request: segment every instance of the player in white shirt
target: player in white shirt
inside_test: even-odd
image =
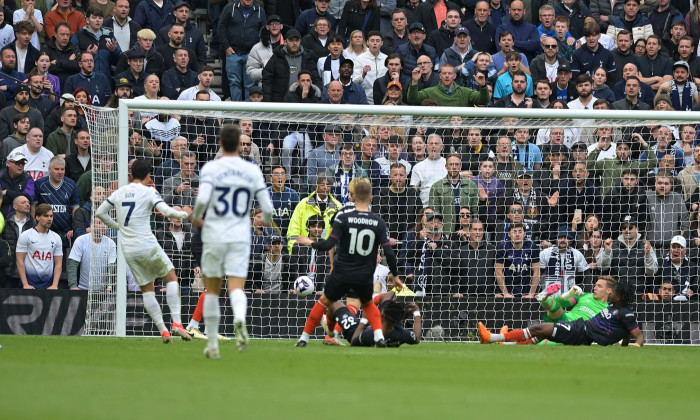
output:
[[[150,218],[151,212],[154,207],[166,218],[177,218],[184,219],[188,217],[187,212],[174,210],[164,202],[158,192],[151,186],[151,163],[144,159],[136,159],[131,166],[132,182],[111,194],[99,207],[95,215],[110,228],[120,231],[119,240],[125,259],[133,274],[136,282],[141,289],[145,308],[160,331],[164,343],[172,343],[171,333],[187,341],[192,338],[181,324],[180,299],[178,280],[172,263],[159,244],[151,231]],[[166,299],[173,321],[170,333],[165,327],[160,306],[155,296],[154,282],[155,278],[162,278],[166,285]],[[116,210],[118,223],[109,215],[112,209]]]
[[[24,289],[57,289],[62,269],[62,242],[59,235],[49,229],[53,221],[53,210],[49,204],[39,204],[35,210],[35,218],[38,224],[33,228],[22,232],[18,239],[16,250],[16,262],[18,273]]]
[[[194,225],[202,228],[201,232],[203,247],[201,267],[207,293],[204,300],[203,311],[205,322],[211,332],[217,331],[220,317],[219,295],[223,276],[227,276],[230,302],[234,315],[235,334],[239,351],[247,349],[248,335],[246,324],[247,299],[243,290],[246,279],[249,260],[251,237],[251,226],[249,212],[253,197],[257,199],[263,211],[265,224],[271,223],[274,210],[264,178],[258,166],[242,159],[239,155],[239,143],[241,132],[239,126],[227,124],[221,127],[219,138],[223,156],[219,159],[206,163],[200,173],[200,187],[192,217]],[[207,346],[204,351],[206,358],[219,359],[218,336],[214,333],[209,333]],[[201,220],[206,209],[206,218]]]

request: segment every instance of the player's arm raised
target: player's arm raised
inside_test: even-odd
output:
[[[110,212],[114,207],[112,202],[107,198],[100,206],[97,210],[95,214],[98,218],[104,222],[110,229],[116,230],[120,229],[118,223],[111,217]]]

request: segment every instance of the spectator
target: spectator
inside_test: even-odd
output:
[[[0,111],[0,138],[4,139],[14,133],[14,117],[18,114],[24,114],[29,117],[30,127],[37,127],[43,131],[44,125],[44,121],[41,113],[37,110],[29,107],[29,88],[23,84],[17,86],[14,90],[14,98],[11,105],[9,105]]]
[[[646,104],[649,108],[644,107],[644,105],[636,105],[649,110],[654,104],[654,93],[652,89],[648,84],[644,83],[637,77],[638,73],[637,66],[633,63],[629,63],[624,66],[623,73],[624,80],[616,83],[613,90],[618,101],[620,100],[627,99],[626,86],[627,82],[626,82],[629,77],[634,77],[637,81],[639,86],[636,90],[633,86],[630,88],[637,91],[636,95],[642,103]],[[631,106],[639,102],[634,101],[630,101],[630,104],[624,106]]]
[[[531,139],[530,129],[526,128],[518,128],[515,132],[514,141],[512,144],[514,156],[520,163],[524,167],[530,169],[540,169],[542,165],[542,154],[540,148],[535,144],[530,141]]]
[[[435,182],[430,188],[428,205],[443,215],[443,232],[447,233],[451,233],[457,230],[456,225],[459,221],[458,216],[460,207],[466,207],[470,209],[473,215],[477,215],[479,207],[479,190],[476,184],[469,179],[461,176],[460,172],[462,167],[462,163],[459,155],[452,154],[447,157],[446,164],[446,169],[447,173],[446,177]],[[455,189],[459,191],[458,195],[454,191]]]
[[[64,108],[61,117],[62,125],[49,135],[46,142],[46,148],[54,154],[54,156],[58,156],[65,158],[67,154],[77,153],[77,147],[75,143],[77,135],[75,129],[77,118],[77,114],[75,109],[68,108]]]
[[[73,217],[72,225],[74,232],[74,238],[77,238],[90,232],[91,234],[93,203],[101,203],[107,196],[105,188],[97,186],[91,191],[90,198],[81,207],[77,209]]]
[[[265,26],[267,19],[263,8],[252,0],[240,0],[227,4],[221,14],[221,18],[218,29],[220,41],[225,47],[226,61],[226,71],[231,91],[231,97],[233,101],[241,101],[248,97],[248,90],[254,85],[254,80],[250,79],[246,73],[246,63],[248,59],[248,55],[253,46],[260,41],[260,29]]]
[[[8,20],[5,19],[5,12],[4,8],[0,8],[0,49],[11,43],[15,39],[14,34],[14,29],[12,25],[12,21],[8,19]],[[8,11],[8,18],[10,13]]]
[[[59,105],[60,89],[60,82],[57,76],[56,76],[48,72],[51,64],[49,55],[44,51],[40,51],[37,56],[36,63],[36,73],[43,77],[42,82],[43,91],[41,96],[45,96],[55,103],[55,105]]]
[[[46,13],[44,17],[45,26],[44,27],[47,38],[52,38],[58,30],[60,23],[64,22],[68,25],[69,33],[69,37],[71,36],[86,25],[86,20],[84,14],[73,7],[72,0],[56,0],[56,8]]]
[[[387,55],[390,55],[396,52],[397,48],[402,45],[407,44],[409,40],[407,28],[408,22],[405,9],[398,8],[393,10],[391,13],[391,21],[392,31],[382,31],[383,35],[382,39],[383,41],[382,52]]]
[[[117,79],[125,79],[131,88],[134,96],[142,96],[145,92],[145,80],[148,75],[144,70],[144,64],[145,56],[142,51],[136,50],[131,50],[128,54],[127,60],[129,69],[116,75]],[[165,73],[164,75],[164,82],[165,80]]]
[[[5,159],[10,152],[16,148],[26,144],[26,135],[30,127],[30,121],[28,115],[21,113],[17,113],[13,119],[14,133],[10,135],[2,141],[2,148],[0,152],[0,166],[4,166],[6,159]]]
[[[0,200],[0,214],[4,216],[8,215],[12,209],[12,205],[15,199],[20,196],[26,197],[30,200],[35,199],[34,181],[30,175],[24,171],[24,167],[27,161],[26,157],[19,151],[14,151],[8,156],[6,168],[3,168],[0,172],[0,185],[2,189],[2,197]]]
[[[524,3],[519,0],[514,0],[510,5],[509,16],[502,21],[501,25],[497,27],[496,36],[500,38],[502,32],[507,31],[513,34],[514,42],[514,50],[524,53],[529,60],[533,59],[537,50],[539,49],[540,45],[539,33],[536,26],[526,21],[525,18],[526,9]]]
[[[329,54],[328,45],[330,26],[329,20],[325,17],[318,17],[313,25],[313,30],[303,36],[301,44],[304,50],[312,52],[318,57],[324,57]]]
[[[418,79],[417,90],[419,91],[431,87],[437,86],[440,80],[438,76],[434,71],[434,65],[432,61],[429,57],[425,55],[418,57],[417,66],[420,70],[420,78]]]
[[[171,158],[167,159],[164,159],[160,166],[155,168],[153,176],[154,186],[160,191],[162,188],[164,180],[173,176],[181,170],[180,164],[181,154],[188,149],[188,140],[184,137],[178,136],[171,140],[170,153]]]
[[[412,169],[410,185],[420,191],[420,195],[421,201],[424,206],[428,206],[430,190],[433,184],[447,175],[446,163],[446,159],[440,156],[443,149],[443,145],[441,137],[436,134],[430,134],[427,139],[427,145],[428,155],[426,159],[416,164]]]
[[[410,175],[412,167],[413,166],[400,156],[403,152],[402,139],[397,135],[390,135],[385,146],[387,151],[386,156],[377,157],[375,160],[379,167],[379,174],[382,178],[381,185],[385,185],[389,184],[391,168],[395,162],[404,166],[406,175]]]
[[[505,196],[506,189],[503,182],[495,176],[495,166],[493,160],[485,158],[480,163],[479,170],[479,174],[471,179],[478,186],[479,204],[478,212],[484,221],[483,229],[487,232],[492,233],[494,232],[499,210],[496,205]],[[477,208],[469,206],[469,214],[475,217]]]
[[[384,97],[385,97],[387,88],[390,82],[398,82],[403,87],[407,87],[410,83],[410,79],[403,75],[402,71],[403,61],[403,57],[397,53],[393,53],[388,55],[384,62],[387,69],[387,72],[381,77],[376,80],[373,85],[373,101],[375,105],[381,105]]]
[[[369,135],[362,138],[360,145],[360,150],[356,156],[356,161],[358,164],[368,175],[372,185],[372,193],[374,197],[378,195],[381,182],[380,177],[381,168],[378,162],[374,159],[377,149],[377,140]]]
[[[597,175],[601,178],[600,186],[601,194],[605,197],[620,179],[622,176],[622,170],[629,168],[644,173],[651,170],[656,167],[657,163],[656,153],[651,153],[651,147],[638,132],[631,135],[632,139],[638,143],[643,150],[647,152],[648,159],[644,161],[634,161],[630,159],[630,144],[627,142],[619,142],[616,146],[616,159],[606,159],[598,161],[597,158],[601,151],[602,146],[598,146],[587,158],[587,166],[589,170],[595,170]]]
[[[444,63],[449,63],[453,65],[458,75],[458,79],[461,80],[462,74],[462,69],[474,56],[476,52],[472,47],[470,35],[467,29],[461,26],[455,30],[454,41],[451,45],[443,49],[440,60],[440,68]],[[457,14],[456,10],[449,13]],[[460,85],[464,85],[464,83],[460,83]]]
[[[571,179],[564,179],[559,189],[558,204],[559,224],[571,226],[582,224],[584,215],[602,214],[602,199],[599,191],[592,180],[588,179],[589,173],[584,162],[576,162],[573,166],[571,174]],[[573,233],[578,232],[572,227]]]
[[[246,67],[246,72],[249,78],[259,84],[262,80],[262,76],[263,70],[266,64],[272,56],[274,50],[284,43],[281,32],[283,26],[279,16],[272,15],[267,18],[267,25],[260,30],[260,42],[254,45],[250,51]]]
[[[637,226],[641,232],[646,232],[647,204],[647,199],[644,191],[639,185],[639,179],[636,170],[629,168],[623,170],[619,183],[620,185],[614,187],[609,194],[604,197],[602,214],[608,216],[602,219],[602,229],[604,233],[603,238],[614,237],[618,235],[617,228],[622,222],[624,216],[630,214],[637,215]]]
[[[424,296],[428,294],[437,294],[445,292],[448,285],[441,280],[450,277],[452,266],[456,265],[455,254],[452,248],[452,242],[447,234],[443,230],[443,224],[442,215],[437,212],[431,212],[424,215],[426,227],[420,231],[418,236],[410,243],[406,255],[406,259],[413,269],[407,269],[405,279],[417,296]]]
[[[484,225],[478,218],[472,218],[468,225],[467,236],[468,234],[467,242],[462,245],[459,250],[459,270],[460,274],[457,281],[451,280],[451,292],[452,296],[457,298],[478,296],[483,297],[486,295],[493,296],[494,292],[493,284],[489,284],[487,279],[491,279],[495,277],[493,272],[495,253],[495,249],[488,241],[484,240],[484,234],[485,230]]]
[[[345,39],[349,40],[353,31],[357,30],[361,30],[366,39],[370,30],[380,31],[380,11],[378,5],[375,1],[367,0],[348,0],[344,6],[341,19],[338,23],[336,32]]]
[[[479,90],[479,83],[476,77],[477,72],[485,75],[487,79],[487,85],[494,86],[498,75],[496,68],[492,61],[492,57],[487,53],[483,52],[479,52],[474,55],[470,61],[466,62],[460,73],[461,78],[457,80],[457,84],[475,90]]]
[[[330,22],[330,30],[334,31],[336,27],[336,18],[330,13],[328,11],[330,0],[314,0],[314,7],[302,11],[299,16],[294,25],[294,27],[300,34],[300,38],[308,33],[312,31],[317,18],[324,17]],[[288,34],[286,38],[289,38]]]
[[[532,241],[525,239],[525,230],[523,224],[513,224],[508,232],[509,239],[500,242],[496,249],[494,269],[498,290],[496,297],[509,298],[519,297],[531,299],[535,297],[540,278],[540,258],[538,248]]]
[[[648,219],[646,227],[646,240],[652,243],[655,249],[664,250],[668,249],[672,237],[676,235],[682,235],[689,230],[689,215],[684,201],[681,195],[671,190],[673,183],[673,177],[667,172],[659,172],[655,178],[655,191],[647,191],[647,197]]]
[[[584,32],[584,26],[585,18],[589,16],[590,12],[586,4],[579,0],[560,0],[553,3],[556,15],[568,17],[570,22],[570,33],[573,38],[577,39],[583,36]]]
[[[6,76],[0,79],[0,90],[4,91],[7,106],[14,104],[14,94],[17,87],[26,79],[26,75],[16,70],[17,63],[16,59],[16,55],[13,49],[9,47],[6,47],[0,51],[1,57],[0,64],[2,64],[2,71]]]
[[[31,39],[31,45],[38,51],[40,47],[39,33],[43,32],[44,24],[42,13],[40,10],[36,10],[34,2],[31,0],[21,1],[21,8],[14,11],[12,20],[15,25],[21,22],[27,22],[31,26],[25,26]],[[18,30],[16,26],[14,30]]]
[[[409,35],[409,42],[398,47],[395,51],[403,57],[402,72],[403,76],[411,77],[411,74],[417,66],[420,56],[428,56],[433,63],[437,62],[438,58],[436,50],[432,47],[424,43],[426,36],[426,31],[423,25],[418,22],[414,22],[408,27]]]
[[[407,175],[406,168],[403,164],[396,162],[391,165],[389,173],[389,183],[381,188],[379,194],[374,196],[373,201],[373,209],[378,214],[386,221],[390,239],[394,239],[398,243],[402,242],[406,240],[406,235],[410,227],[409,221],[415,220],[419,204],[418,197],[418,192],[412,187],[407,186]]]
[[[12,155],[12,152],[17,151],[23,154],[27,160],[24,169],[35,181],[45,176],[45,172],[48,167],[50,159],[53,158],[53,154],[42,146],[43,142],[43,134],[41,129],[37,127],[31,127],[26,136],[27,140],[26,144],[15,149],[9,154]]]
[[[66,176],[70,179],[77,183],[81,175],[87,171],[91,170],[90,136],[88,129],[80,129],[76,131],[76,138],[74,139],[75,151],[64,158],[66,162]]]
[[[162,1],[158,3],[154,0],[144,0],[137,4],[134,14],[134,19],[142,28],[151,30],[154,34],[159,32],[166,20],[173,15],[174,11],[173,3],[168,1]],[[221,15],[226,17],[226,12],[225,8]]]
[[[692,164],[687,164],[685,168],[678,175],[678,180],[682,187],[684,201],[688,202],[698,187],[697,179],[700,177],[700,143],[693,148],[693,154],[692,154],[694,161]],[[685,126],[681,128],[685,130]],[[0,183],[2,183],[1,179]]]
[[[18,237],[16,251],[16,260],[17,270],[23,289],[57,289],[62,269],[62,259],[63,253],[59,236],[51,230],[53,218],[53,211],[50,205],[40,204],[35,211],[36,226],[32,229],[24,230]]]
[[[310,71],[307,70],[303,70],[298,73],[298,81],[294,83],[289,87],[289,91],[285,95],[283,101],[293,103],[317,103],[321,98],[322,92],[317,86],[312,83],[312,75]]]
[[[597,141],[589,146],[588,145],[587,151],[588,155],[597,149],[601,151],[598,156],[598,161],[606,159],[614,159],[616,156],[616,143],[613,142],[613,138],[614,132],[613,128],[608,125],[600,125],[594,130],[593,134],[597,137]]]
[[[673,66],[673,80],[662,83],[659,87],[655,99],[664,94],[670,95],[672,103],[674,109],[680,111],[691,111],[700,101],[700,96],[696,84],[690,80],[690,67],[687,62],[681,61],[677,61]]]
[[[640,292],[644,290],[645,282],[645,276],[653,276],[658,270],[658,264],[656,252],[650,242],[642,239],[642,234],[638,231],[637,220],[633,215],[625,215],[621,221],[621,233],[615,242],[612,238],[605,239],[599,267],[603,270],[610,270],[610,275],[617,279],[636,285]]]
[[[45,88],[43,86],[43,76],[39,75],[35,67],[30,73],[28,78],[29,86],[29,94],[28,105],[32,108],[40,112],[41,115],[49,115],[52,110],[55,106],[55,102],[43,93]]]
[[[571,70],[574,78],[581,74],[591,75],[595,67],[604,67],[610,75],[609,79],[609,83],[615,83],[614,75],[616,72],[615,61],[611,52],[599,43],[600,33],[600,29],[594,22],[584,28],[584,36],[587,42],[573,52],[571,63]]]
[[[103,106],[111,94],[111,82],[102,74],[94,72],[94,58],[92,53],[83,51],[80,55],[80,73],[72,75],[68,78],[64,87],[64,92],[73,92],[79,88],[85,89],[92,105]]]
[[[353,150],[354,145],[351,143],[343,143],[340,152],[340,158],[338,162],[328,167],[325,174],[334,181],[331,188],[331,194],[344,205],[348,201],[350,193],[349,188],[350,182],[355,179],[368,178],[367,173],[355,161],[355,154]]]
[[[680,39],[678,46],[678,61],[684,61],[689,64],[691,76],[696,84],[697,86],[700,82],[700,61],[695,53],[695,49],[692,42],[692,38],[685,36]]]
[[[124,52],[132,48],[136,42],[137,38],[137,34],[143,27],[129,17],[130,8],[130,4],[129,0],[115,0],[112,15],[112,17],[106,18],[102,27],[111,29],[120,48]]]
[[[273,219],[274,223],[280,230],[282,235],[286,236],[288,227],[292,213],[299,202],[300,198],[298,194],[294,189],[290,188],[285,185],[287,178],[285,166],[272,166],[271,173],[271,182],[268,188],[274,208]]]
[[[307,224],[307,220],[312,216],[317,215],[322,218],[325,226],[322,233],[323,238],[327,238],[330,234],[331,229],[331,218],[341,207],[341,203],[329,194],[332,182],[331,179],[323,175],[319,175],[315,180],[316,189],[308,196],[301,200],[295,208],[290,221],[287,232],[287,244],[289,252],[294,255],[293,246],[296,242],[296,239],[299,235],[308,236],[309,233]]]
[[[284,247],[284,240],[280,235],[272,234],[266,238],[266,247],[267,251],[257,260],[253,261],[252,271],[254,280],[253,285],[253,294],[267,294],[278,295],[281,293],[285,293],[292,289],[289,279],[293,278],[289,270],[289,255],[283,251]]]
[[[57,76],[61,87],[65,86],[68,77],[80,71],[79,63],[79,58],[80,52],[75,44],[70,43],[71,33],[70,26],[65,22],[59,22],[55,28],[55,35],[46,42],[42,47],[41,51],[45,52],[49,55],[51,65],[48,72]]]
[[[202,32],[190,19],[190,4],[186,1],[181,0],[175,3],[172,20],[173,24],[180,24],[184,26],[184,36],[181,46],[195,53],[190,58],[200,64],[206,64],[207,47]],[[171,28],[165,25],[157,32],[157,44],[165,44],[168,40],[168,33]],[[166,16],[166,23],[168,19]]]
[[[697,132],[695,124],[686,124],[680,126],[679,131],[680,139],[676,143],[679,149],[683,150],[685,166],[691,166],[695,164],[694,153],[694,148],[697,143],[695,137]]]
[[[532,99],[532,108],[539,109],[545,109],[549,108],[551,104],[550,99],[551,101],[552,92],[550,84],[547,79],[541,79],[535,82],[534,96]],[[539,142],[540,134],[546,129],[539,129],[537,137],[539,146]]]
[[[508,14],[509,10],[509,4],[500,0],[489,0],[490,12],[490,20],[497,29],[505,19]]]
[[[497,53],[495,41],[496,26],[490,20],[490,9],[489,2],[483,1],[478,1],[475,6],[473,19],[464,22],[464,26],[468,31],[471,37],[472,46],[476,51],[485,52],[489,54],[493,54]]]
[[[65,160],[58,156],[51,158],[48,168],[50,174],[36,181],[36,204],[49,204],[53,210],[53,222],[50,227],[55,232],[62,238],[64,250],[68,248],[74,233],[72,226],[72,218],[80,203],[77,187],[75,182],[65,177]]]
[[[326,276],[330,273],[331,263],[329,253],[325,252],[319,252],[311,247],[301,246],[297,244],[290,247],[290,260],[289,269],[291,278],[306,275],[314,282],[317,292],[325,283]],[[308,217],[305,222],[305,229],[309,238],[314,241],[323,239],[325,229],[325,221],[323,216],[317,214],[313,214]]]
[[[307,181],[308,185],[316,185],[316,178],[318,175],[325,174],[326,169],[339,161],[339,156],[338,143],[340,131],[339,127],[334,125],[327,125],[324,130],[323,135],[324,144],[312,150],[309,154],[307,165]]]
[[[499,76],[494,87],[493,96],[496,99],[504,98],[513,93],[513,89],[512,85],[514,82],[513,78],[514,78],[516,74],[524,76],[526,81],[525,88],[525,96],[532,96],[534,93],[534,88],[533,81],[529,74],[525,73],[520,56],[517,52],[512,51],[506,54],[506,58],[507,70]]]
[[[145,70],[146,74],[155,74],[160,78],[164,71],[164,58],[154,47],[155,33],[149,29],[143,29],[137,32],[136,44],[129,50],[125,51],[121,55],[116,66],[116,74],[126,71],[128,68],[128,58],[132,51],[141,51],[145,56]]]
[[[262,82],[264,101],[273,102],[282,102],[287,91],[294,84],[300,71],[305,70],[310,73],[312,81],[316,87],[320,85],[321,80],[316,69],[316,58],[314,54],[310,52],[304,51],[300,44],[300,35],[298,31],[294,30],[289,30],[286,35],[285,45],[274,51],[272,56],[263,70],[263,77]],[[294,62],[293,66],[289,65]]]
[[[568,227],[564,225],[559,227],[556,240],[556,244],[542,250],[539,257],[541,273],[543,277],[543,289],[547,289],[551,284],[560,283],[562,290],[568,290],[577,285],[582,284],[583,273],[589,270],[589,265],[581,252],[571,246],[574,241],[574,235]]]
[[[659,268],[658,278],[661,282],[670,284],[674,294],[676,290],[680,292],[676,295],[672,297],[674,301],[686,301],[692,298],[696,298],[698,283],[698,266],[687,257],[686,239],[682,235],[677,235],[672,238],[669,252],[662,261]]]
[[[579,74],[576,78],[576,88],[578,95],[577,99],[567,103],[568,109],[581,110],[593,109],[593,104],[596,99],[593,95],[592,86],[593,88],[593,80],[589,74]]]
[[[462,163],[462,171],[467,171],[471,174],[464,174],[468,177],[475,175],[479,170],[481,164],[485,159],[489,159],[495,156],[489,148],[486,138],[482,137],[482,131],[478,128],[470,128],[466,130],[466,136],[461,138],[466,141],[457,147],[453,147],[454,152],[460,155]]]
[[[662,55],[669,57],[673,59],[679,55],[678,50],[679,44],[681,39],[687,35],[684,19],[673,22],[673,23],[668,33],[662,38]],[[692,38],[690,38],[691,44],[692,47]]]
[[[338,80],[340,63],[345,57],[343,49],[344,47],[344,40],[342,36],[333,33],[328,40],[328,47],[329,53],[327,56],[318,58],[317,66],[317,70],[322,79],[324,86],[334,80]]]
[[[185,25],[177,22],[174,22],[168,31],[168,42],[157,47],[156,50],[163,58],[164,62],[163,69],[167,70],[175,66],[175,62],[174,61],[177,50],[184,49],[188,52],[188,68],[193,71],[197,71],[199,68],[198,60],[195,51],[184,46],[185,30]]]
[[[441,26],[429,33],[425,43],[435,48],[438,57],[442,57],[443,53],[454,44],[457,28],[461,27],[461,15],[459,9],[447,9],[444,20]],[[463,32],[469,37],[469,32],[465,28]],[[469,39],[466,45],[469,45]],[[452,63],[457,66],[458,64]]]
[[[592,77],[593,83],[592,88],[592,92],[593,96],[597,99],[603,99],[611,103],[612,103],[616,100],[614,92],[610,88],[607,83],[608,71],[602,67],[598,67],[593,70]],[[595,107],[595,101],[594,104]]]
[[[424,27],[426,33],[430,33],[441,27],[446,19],[447,11],[450,10],[459,10],[459,6],[454,2],[447,0],[429,0],[420,5],[419,5],[416,11],[414,19],[410,22],[418,22]]]
[[[359,85],[364,89],[367,100],[370,104],[374,103],[373,94],[375,89],[373,89],[375,81],[383,76],[388,72],[385,63],[388,56],[381,52],[382,42],[382,36],[380,32],[376,31],[370,31],[368,35],[368,39],[367,43],[368,49],[357,57],[354,64],[353,81]]]
[[[673,140],[673,134],[670,127],[666,126],[661,126],[656,129],[656,145],[652,146],[652,150],[656,155],[659,162],[665,155],[670,155],[671,159],[670,170],[677,174],[684,168],[685,164],[684,163],[683,152],[677,145],[671,145],[671,141]],[[646,152],[643,152],[640,156],[640,160],[646,159]]]
[[[108,80],[112,80],[112,66],[116,66],[122,51],[117,42],[111,29],[103,27],[104,16],[101,10],[92,8],[87,11],[87,25],[76,32],[71,38],[71,42],[76,45],[80,51],[88,51],[95,57],[95,71],[105,76]]]
[[[427,98],[436,100],[439,106],[464,106],[485,105],[488,101],[488,91],[483,73],[476,76],[480,86],[478,93],[472,90],[453,83],[456,77],[455,67],[447,63],[440,68],[440,77],[441,83],[437,86],[418,91],[417,86],[420,75],[420,69],[413,70],[411,84],[408,89],[407,98],[407,102],[413,104],[418,104]]]
[[[12,200],[10,210],[12,211],[6,219],[6,225],[0,237],[8,243],[10,251],[11,262],[9,266],[5,268],[2,278],[4,284],[0,285],[3,288],[23,288],[17,269],[15,253],[19,236],[24,232],[33,228],[36,222],[31,216],[30,212],[31,208],[31,201],[24,195],[18,195]],[[4,182],[4,176],[0,176],[0,182]],[[4,210],[2,214],[7,214]]]
[[[194,262],[192,256],[192,236],[191,225],[178,218],[167,218],[167,224],[155,231],[156,237],[161,246],[172,262],[174,267],[175,273],[179,278],[186,278],[194,267]],[[182,211],[182,208],[174,205],[173,210]]]
[[[508,31],[503,31],[498,34],[499,52],[493,55],[492,58],[493,64],[498,72],[501,73],[507,70],[506,55],[513,50],[514,42],[513,34]],[[529,65],[528,58],[521,52],[517,52],[520,54],[523,67],[528,69]]]
[[[507,191],[512,187],[512,183],[516,176],[518,171],[522,166],[519,161],[513,157],[512,148],[512,142],[508,137],[502,136],[496,140],[496,150],[494,162],[495,168],[495,176],[503,182]]]
[[[543,53],[534,58],[530,64],[529,70],[534,81],[545,79],[552,83],[557,82],[558,67],[564,63],[569,64],[569,61],[558,54],[559,48],[557,41],[551,37],[545,36],[541,41],[541,45]]]
[[[625,29],[631,32],[635,42],[640,39],[646,39],[655,33],[647,17],[640,13],[640,0],[624,0],[624,11],[615,16],[610,19],[606,33],[616,39],[618,32]],[[614,6],[613,13],[616,12],[617,7]]]
[[[659,0],[658,6],[648,13],[648,18],[653,30],[653,33],[663,35],[670,34],[674,22],[684,22],[684,15],[675,7],[671,5],[671,0]]]
[[[632,63],[639,67],[638,57],[633,53],[632,46],[632,33],[625,28],[617,33],[616,46],[611,52],[615,61],[616,74],[614,79],[619,81],[624,80],[623,69],[628,63]]]
[[[199,69],[197,76],[198,83],[190,86],[182,90],[177,98],[179,100],[195,100],[198,93],[202,91],[208,92],[212,101],[221,101],[221,99],[211,88],[214,78],[214,69],[208,65],[202,65]]]
[[[20,21],[14,25],[15,35],[15,41],[9,44],[5,47],[13,50],[17,59],[16,62],[16,69],[19,73],[28,74],[36,65],[35,63],[39,53],[38,42],[36,47],[30,40],[34,31],[34,26],[28,21]]]
[[[673,73],[672,63],[670,59],[659,54],[661,46],[661,38],[655,35],[651,35],[647,38],[646,47],[646,55],[639,58],[639,71],[641,75],[640,81],[649,84],[654,91],[658,90],[663,83],[673,80],[672,72]]]
[[[105,224],[100,220],[96,218],[93,224],[94,228],[91,233],[77,238],[74,243],[67,261],[67,277],[69,290],[104,290],[109,284],[111,280],[109,276],[111,266],[115,266],[117,259],[117,250],[115,242],[105,235],[107,229]],[[130,284],[134,279],[129,279]]]
[[[554,102],[558,100],[563,102],[565,104],[576,99],[578,95],[576,88],[576,84],[571,80],[572,75],[571,68],[569,64],[560,63],[557,72],[557,81],[550,84],[552,95],[550,101]]]
[[[497,207],[503,211],[512,210],[512,204],[519,204],[522,208],[524,218],[512,221],[524,223],[525,233],[534,241],[541,241],[546,246],[549,233],[550,212],[551,204],[546,195],[540,190],[533,187],[533,170],[523,167],[517,172],[516,185],[513,190],[507,190],[505,195],[501,199],[497,201]]]

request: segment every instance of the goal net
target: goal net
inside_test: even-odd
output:
[[[533,296],[558,282],[563,293],[576,285],[589,294],[602,274],[635,285],[634,305],[647,340],[653,343],[700,344],[700,313],[697,296],[699,176],[694,172],[699,117],[696,113],[368,106],[343,106],[124,100],[120,109],[89,108],[93,161],[93,210],[111,192],[128,181],[128,162],[137,157],[153,162],[153,182],[167,204],[190,211],[199,188],[198,170],[217,155],[220,125],[234,122],[242,128],[241,156],[258,164],[267,180],[275,208],[274,226],[264,226],[255,202],[251,203],[251,257],[248,269],[249,331],[254,338],[298,338],[309,310],[318,296],[299,297],[292,291],[295,278],[311,276],[319,294],[332,267],[328,254],[295,245],[296,235],[327,237],[333,213],[351,201],[351,180],[366,177],[373,187],[372,211],[385,218],[405,289],[399,298],[416,301],[422,310],[425,339],[474,341],[477,320],[494,329],[507,325],[514,329],[541,321],[547,313]],[[93,260],[86,335],[157,336],[121,255],[115,263]],[[181,288],[183,324],[192,318],[203,287],[199,265],[201,242],[197,228],[153,213],[152,230],[174,264]],[[375,292],[387,291],[392,286],[384,258],[375,270]],[[222,335],[233,334],[233,318],[227,298],[222,292]],[[604,288],[594,296],[599,302],[607,299]],[[168,323],[164,294],[160,300]],[[107,233],[118,242],[116,231]]]

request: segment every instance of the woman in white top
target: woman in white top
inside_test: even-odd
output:
[[[34,8],[35,0],[21,0],[21,9],[15,10],[13,16],[13,24],[22,21],[28,21],[34,26],[35,30],[31,37],[30,42],[37,50],[41,49],[38,35],[43,29],[43,25],[44,23],[41,11]]]
[[[362,31],[358,30],[355,30],[351,33],[349,45],[343,52],[344,57],[350,59],[354,61],[361,54],[367,50],[367,49]]]

